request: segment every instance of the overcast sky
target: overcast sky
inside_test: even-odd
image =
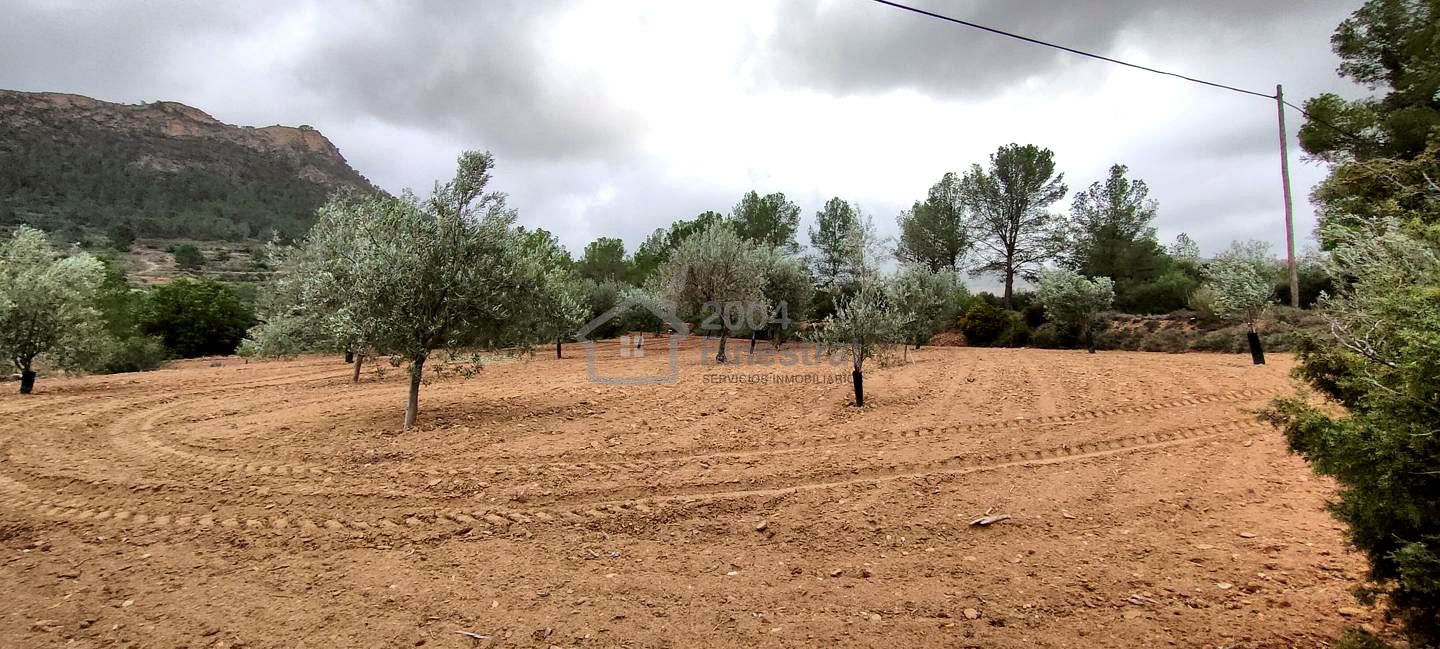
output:
[[[1236,239],[1264,239],[1284,250],[1275,104],[1271,102],[1041,48],[861,0],[775,1],[374,2],[116,3],[0,0],[0,88],[71,92],[122,103],[173,99],[240,125],[311,124],[330,138],[357,170],[385,189],[427,191],[434,180],[447,177],[459,150],[488,148],[499,159],[493,188],[509,193],[523,223],[551,229],[575,252],[596,236],[620,236],[632,248],[653,229],[707,210],[728,211],[745,191],[784,192],[804,209],[800,241],[820,204],[833,195],[856,202],[886,235],[895,233],[895,217],[947,171],[961,172],[1007,142],[1050,147],[1073,192],[1099,179],[1117,161],[1148,182],[1160,208],[1157,226],[1164,242],[1188,231],[1208,254]],[[1264,92],[1281,82],[1294,103],[1325,90],[1355,96],[1365,91],[1338,79],[1327,38],[1360,0],[1274,1],[914,0],[920,7],[1131,61]],[[1297,227],[1307,241],[1314,222],[1307,195],[1326,169],[1303,159],[1293,138],[1302,117],[1289,114]]]

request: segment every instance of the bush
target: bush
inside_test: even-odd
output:
[[[1056,324],[1047,322],[1034,328],[1031,332],[1029,342],[1029,346],[1038,348],[1051,349],[1057,349],[1065,347],[1063,343],[1061,333]]]
[[[1025,324],[1033,330],[1049,322],[1047,315],[1045,306],[1040,303],[1028,305],[1022,312],[1022,314]]]
[[[1116,287],[1117,294],[1116,301],[1117,307],[1136,313],[1147,314],[1169,313],[1186,307],[1188,298],[1200,285],[1199,281],[1179,269],[1171,269],[1150,282],[1122,284]]]
[[[184,270],[196,270],[204,267],[206,261],[202,253],[196,246],[189,244],[181,244],[173,247],[173,255],[177,268]]]
[[[959,321],[959,327],[968,344],[974,346],[988,346],[995,342],[1010,326],[1010,319],[1004,310],[992,304],[989,300],[977,299],[971,305]]]
[[[1238,353],[1243,351],[1240,340],[1236,333],[1224,330],[1204,333],[1191,343],[1191,349],[1198,351],[1225,353]]]
[[[1213,288],[1208,286],[1201,286],[1191,292],[1187,300],[1187,306],[1204,320],[1211,321],[1218,320],[1214,307],[1215,292]]]
[[[163,340],[157,337],[139,335],[121,339],[108,339],[97,356],[95,365],[89,369],[94,373],[107,374],[155,370],[170,356]]]
[[[1007,323],[1005,327],[992,344],[998,347],[1023,347],[1028,344],[1030,337],[1030,329],[1020,314],[1015,311],[1004,312]]]
[[[1188,350],[1189,345],[1185,336],[1181,331],[1171,328],[1162,328],[1148,334],[1141,341],[1139,347],[1140,351],[1151,352],[1180,353]]]
[[[136,234],[132,225],[127,221],[121,221],[111,226],[107,231],[107,236],[112,247],[117,250],[122,252],[127,251],[134,245],[136,238]]]
[[[153,290],[146,296],[139,320],[140,330],[145,334],[161,338],[167,348],[176,355],[187,358],[210,355],[227,355],[234,352],[248,329],[255,321],[252,311],[229,286],[212,280],[199,280],[180,278]]]

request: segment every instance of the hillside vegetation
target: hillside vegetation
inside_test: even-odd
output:
[[[70,241],[142,237],[174,239],[235,240],[302,235],[314,220],[314,212],[335,189],[377,190],[348,164],[335,146],[319,132],[307,126],[250,128],[228,125],[195,108],[172,102],[125,105],[60,93],[30,93],[0,90],[0,227],[26,224],[61,234]]]

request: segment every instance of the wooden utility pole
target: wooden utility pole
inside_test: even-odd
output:
[[[1291,306],[1299,308],[1300,304],[1298,281],[1298,272],[1296,267],[1292,201],[1288,162],[1288,141],[1285,123],[1285,108],[1282,85],[1277,84],[1275,97],[1277,102],[1281,156],[1281,170],[1283,190],[1287,254]]]

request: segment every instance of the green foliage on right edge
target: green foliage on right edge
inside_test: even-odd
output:
[[[1367,557],[1376,594],[1403,623],[1412,647],[1440,647],[1440,429],[1440,243],[1440,167],[1435,158],[1440,135],[1440,50],[1434,46],[1440,31],[1440,3],[1435,0],[1370,0],[1338,27],[1332,39],[1342,75],[1386,93],[1349,102],[1335,95],[1322,95],[1305,103],[1312,118],[1299,132],[1307,152],[1337,165],[1315,195],[1321,210],[1320,242],[1333,252],[1326,267],[1336,294],[1318,301],[1332,334],[1312,338],[1301,347],[1295,376],[1345,410],[1338,414],[1331,403],[1313,404],[1302,395],[1276,401],[1263,417],[1282,428],[1292,449],[1306,458],[1317,472],[1334,477],[1341,487],[1330,509],[1349,526],[1349,540]],[[1359,138],[1338,133],[1324,124],[1335,124]]]
[[[1301,350],[1296,376],[1346,409],[1342,416],[1300,397],[1278,400],[1263,416],[1283,429],[1292,449],[1306,458],[1319,473],[1335,477],[1341,488],[1331,512],[1349,525],[1350,541],[1370,559],[1370,575],[1404,623],[1417,647],[1440,644],[1440,469],[1440,444],[1435,423],[1440,421],[1440,249],[1432,229],[1427,240],[1407,232],[1393,221],[1354,231],[1328,232],[1337,242],[1329,272],[1344,286],[1336,296],[1321,301],[1335,337],[1311,339]]]

